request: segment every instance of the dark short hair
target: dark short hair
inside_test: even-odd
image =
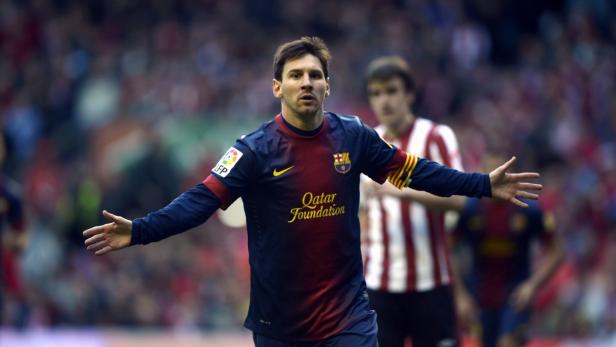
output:
[[[309,37],[305,36],[300,39],[284,43],[278,47],[274,56],[273,64],[274,72],[274,78],[279,81],[281,81],[284,64],[289,60],[299,58],[307,54],[311,54],[318,58],[322,66],[325,78],[329,78],[329,63],[331,56],[329,51],[324,41],[318,37]]]
[[[408,92],[415,93],[416,87],[413,74],[409,66],[404,59],[398,56],[384,56],[386,57],[381,57],[374,60],[368,65],[365,78],[366,86],[370,83],[376,81],[386,81],[396,77],[401,78],[405,87]]]

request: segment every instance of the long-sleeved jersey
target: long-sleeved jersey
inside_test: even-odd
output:
[[[358,117],[346,117],[327,112],[321,126],[314,131],[308,132],[293,128],[280,114],[252,133],[241,138],[228,150],[202,184],[183,194],[166,207],[133,222],[133,244],[156,241],[195,226],[203,222],[219,207],[224,209],[240,196],[243,200],[247,223],[251,277],[251,300],[245,326],[257,333],[288,341],[308,341],[326,339],[370,315],[363,275],[358,215],[360,173],[365,174],[381,184],[387,179],[398,187],[409,186],[443,196],[458,194],[480,197],[491,195],[488,175],[463,173],[401,151],[382,140],[374,130],[363,125]]]

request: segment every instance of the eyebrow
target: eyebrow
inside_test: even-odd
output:
[[[300,73],[304,71],[304,69],[292,69],[288,71],[287,74],[296,73]],[[313,72],[317,72],[323,75],[324,74],[322,70],[318,69],[308,69],[308,72],[313,73]]]

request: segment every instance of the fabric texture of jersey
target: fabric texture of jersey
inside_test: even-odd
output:
[[[394,197],[369,197],[363,202],[368,214],[368,226],[363,246],[365,251],[365,274],[367,287],[372,290],[381,290],[395,293],[430,290],[436,287],[450,284],[451,277],[445,227],[445,220],[443,212],[429,210],[419,203],[411,202]],[[424,118],[416,118],[406,131],[397,138],[387,138],[385,126],[380,126],[374,129],[386,140],[402,150],[440,163],[458,170],[463,170],[456,137],[450,127],[436,123]],[[362,182],[363,187],[374,183],[364,178]]]

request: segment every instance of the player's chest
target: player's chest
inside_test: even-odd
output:
[[[360,161],[359,152],[352,145],[343,143],[339,144],[325,143],[301,143],[284,146],[278,153],[271,156],[262,169],[261,174],[260,184],[276,189],[293,190],[300,188],[318,190],[333,190],[337,187],[351,183],[359,177],[359,169]]]

